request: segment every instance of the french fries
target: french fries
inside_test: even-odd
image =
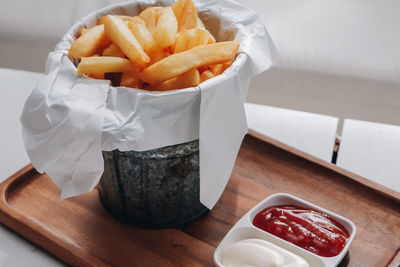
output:
[[[105,56],[120,57],[125,58],[125,55],[118,46],[114,43],[111,44],[111,45],[104,49],[102,55]]]
[[[178,53],[192,48],[199,45],[202,45],[210,43],[215,42],[215,40],[213,36],[206,30],[199,28],[193,28],[195,29],[186,30],[186,29],[181,31],[177,37],[176,40],[175,44],[174,53]]]
[[[143,81],[142,81],[137,77],[136,72],[123,72],[121,78],[120,86],[123,86],[135,88],[141,88],[143,85]]]
[[[171,7],[167,7],[158,11],[159,14],[158,17],[157,23],[154,34],[154,37],[157,43],[160,48],[165,48],[174,44],[176,38],[178,27],[178,23],[174,13]]]
[[[89,78],[111,80],[112,86],[122,86],[157,91],[163,91],[186,88],[196,86],[200,83],[223,73],[232,63],[237,53],[239,46],[239,41],[229,41],[216,43],[214,36],[208,31],[199,17],[195,6],[192,0],[178,0],[170,7],[149,7],[143,10],[138,16],[108,15],[100,18],[97,25],[91,28],[81,28],[77,34],[78,38],[73,42],[69,51],[70,57],[80,60],[77,69],[77,74],[86,74]]]
[[[129,29],[122,20],[113,16],[109,15],[104,18],[104,28],[105,32],[115,44],[119,46],[123,53],[131,60],[141,66],[145,66],[146,64],[150,62],[150,58],[148,56],[144,51],[135,37]]]
[[[218,43],[198,46],[183,52],[171,55],[143,70],[139,75],[142,80],[150,84],[156,84],[172,78],[190,70],[191,69],[204,65],[208,65],[220,63],[231,59],[235,56],[239,46],[239,41],[228,41]]]
[[[144,20],[139,17],[135,17],[130,19],[128,23],[128,27],[134,35],[145,52],[147,53],[153,50],[156,45],[156,44],[151,32],[148,30],[144,21]]]
[[[79,37],[86,33],[88,30],[87,28],[81,28],[79,31]]]
[[[152,65],[157,62],[169,56],[170,55],[169,52],[163,49],[157,47],[157,48],[150,52],[151,62],[150,60],[149,66]]]
[[[87,30],[71,45],[69,52],[69,56],[76,58],[86,57],[91,56],[96,54],[98,50],[110,44],[111,42],[110,38],[105,34],[104,27],[103,25],[99,25]]]
[[[158,16],[158,11],[163,8],[159,7],[150,7],[148,8],[147,8],[139,14],[139,17],[145,21],[146,25],[150,32],[154,35],[155,30],[156,28]]]
[[[192,69],[187,72],[180,75],[169,80],[168,80],[156,85],[150,85],[147,89],[161,91],[165,91],[177,89],[181,89],[191,87],[197,86],[200,82],[200,75],[198,70],[196,69]]]
[[[183,30],[184,29],[191,29],[197,27],[198,23],[197,11],[195,6],[192,0],[183,0],[184,3],[178,3],[180,1],[178,0],[177,5],[176,8],[175,6],[176,11],[174,10],[178,15],[176,16],[178,20],[179,24],[179,31]]]
[[[200,76],[200,82],[203,82],[209,79],[214,77],[215,75],[209,70],[205,70],[207,71],[202,72]]]
[[[82,57],[77,69],[77,74],[102,74],[112,72],[131,72],[135,71],[135,68],[128,59],[117,57],[104,57],[106,56],[99,57]]]
[[[188,49],[186,49],[191,37],[191,33],[189,31],[185,30],[182,30],[177,36],[174,46],[174,53],[178,53],[186,50]]]
[[[219,75],[222,72],[223,64],[214,64],[216,65],[211,65],[210,68],[211,72],[215,75]]]
[[[209,68],[215,76],[216,76],[222,73],[230,66],[231,66],[232,62],[233,61],[229,61],[219,64],[217,64],[209,66]]]
[[[177,19],[180,18],[183,11],[186,0],[178,0],[171,6]]]

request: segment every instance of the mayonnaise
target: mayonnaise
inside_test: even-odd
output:
[[[222,253],[221,262],[225,267],[268,267],[309,267],[309,264],[301,257],[293,253],[262,239],[246,239],[233,244],[225,249]]]

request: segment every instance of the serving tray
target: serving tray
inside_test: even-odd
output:
[[[312,160],[301,157],[272,144],[248,135],[242,145],[229,184],[214,209],[199,219],[182,227],[163,230],[145,230],[122,224],[111,217],[100,204],[97,189],[81,196],[59,201],[59,191],[47,175],[37,173],[30,164],[0,184],[0,221],[7,226],[68,264],[76,266],[212,266],[214,250],[232,226],[249,210],[260,201],[273,193],[282,192],[292,194],[350,219],[357,226],[357,234],[346,257],[339,266],[397,266],[399,258],[395,256],[400,247],[400,199],[371,185],[366,185],[346,175]]]

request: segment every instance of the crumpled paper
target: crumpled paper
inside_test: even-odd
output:
[[[102,152],[117,149],[124,151],[132,150],[141,151],[188,142],[199,139],[200,157],[200,201],[211,210],[222,193],[229,179],[239,149],[247,128],[244,106],[250,80],[253,76],[262,72],[270,67],[276,54],[273,44],[265,28],[259,21],[255,12],[240,4],[231,0],[200,0],[195,2],[200,17],[213,35],[220,41],[236,39],[240,41],[240,53],[232,66],[222,74],[201,84],[196,87],[165,92],[153,92],[123,87],[112,87],[108,81],[90,79],[85,76],[76,75],[76,67],[68,56],[68,50],[75,37],[75,33],[82,27],[90,27],[95,25],[99,17],[108,14],[136,15],[147,6],[160,6],[171,5],[174,1],[138,0],[108,7],[85,16],[66,33],[54,50],[49,54],[46,64],[46,76],[34,89],[25,104],[21,119],[23,138],[27,152],[35,168],[40,172],[46,172],[62,191],[61,198],[76,196],[92,190],[100,179],[104,169]]]

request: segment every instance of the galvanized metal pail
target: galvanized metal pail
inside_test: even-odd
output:
[[[100,182],[100,197],[104,207],[115,217],[122,221],[135,226],[150,228],[166,228],[184,224],[197,218],[209,210],[199,202],[199,142],[197,140],[190,142],[141,152],[133,151],[122,152],[118,150],[103,152],[104,162],[104,172]]]

